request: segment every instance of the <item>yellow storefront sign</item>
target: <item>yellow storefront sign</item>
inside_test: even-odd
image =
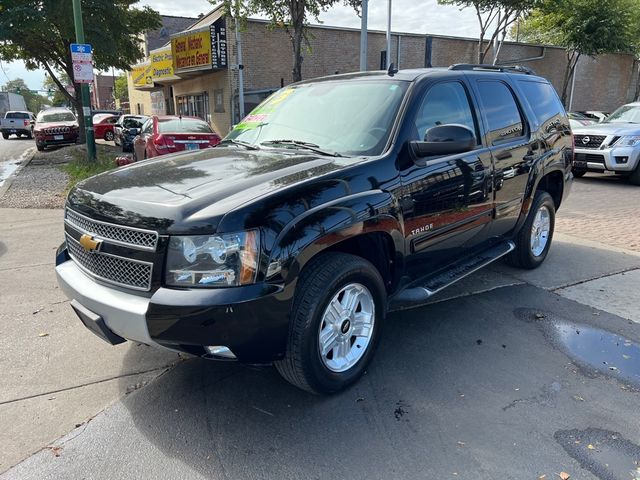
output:
[[[144,62],[146,63],[139,64],[132,67],[131,72],[133,83],[135,88],[153,87],[153,80],[151,75],[152,69],[152,64],[149,62]]]
[[[151,70],[151,75],[154,81],[160,80],[173,77],[174,73],[173,68],[173,64],[171,48],[168,47],[164,49],[150,52]]]
[[[211,47],[211,34],[208,26],[205,30],[190,32],[185,32],[177,35],[171,39],[171,51],[173,59],[173,67],[175,73],[187,71],[203,70],[212,68]]]

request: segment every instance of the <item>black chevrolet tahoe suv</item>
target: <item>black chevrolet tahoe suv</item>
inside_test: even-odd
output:
[[[430,296],[472,272],[502,257],[515,266],[534,269],[544,261],[552,242],[555,213],[570,190],[573,147],[568,118],[551,84],[524,68],[463,65],[441,68],[338,75],[290,85],[273,94],[233,129],[217,148],[164,156],[98,175],[78,184],[68,195],[65,213],[65,241],[56,254],[58,282],[85,326],[112,345],[130,340],[208,358],[234,360],[250,364],[273,364],[290,383],[313,393],[333,393],[356,381],[372,358],[388,312],[422,305]]]

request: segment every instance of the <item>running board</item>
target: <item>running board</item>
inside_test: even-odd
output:
[[[389,311],[394,311],[417,307],[424,303],[432,296],[449,286],[506,255],[515,249],[515,244],[511,241],[506,241],[490,248],[472,257],[464,258],[454,263],[447,269],[408,285],[408,286],[389,299]]]

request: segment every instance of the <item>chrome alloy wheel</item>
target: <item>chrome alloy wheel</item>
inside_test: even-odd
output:
[[[318,345],[323,364],[330,370],[337,373],[346,371],[355,365],[362,357],[366,351],[372,337],[375,320],[375,304],[372,294],[364,285],[356,283],[349,283],[340,290],[331,300],[323,313],[319,328]]]
[[[530,248],[534,257],[539,257],[544,251],[549,240],[551,225],[551,219],[549,210],[547,206],[543,205],[536,213],[531,229]]]

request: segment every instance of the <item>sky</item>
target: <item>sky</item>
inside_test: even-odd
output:
[[[460,11],[457,7],[437,5],[437,0],[392,0],[392,31],[472,37],[477,37],[479,30],[475,13],[470,9]],[[182,0],[178,3],[174,0],[140,0],[139,5],[147,5],[165,15],[186,16],[196,17],[199,13],[206,13],[213,8],[208,0]],[[0,86],[10,79],[23,78],[31,89],[41,89],[44,76],[43,70],[27,71],[22,62],[0,63]],[[360,28],[360,19],[350,7],[339,4],[320,16],[320,20],[326,25]],[[373,30],[386,30],[387,0],[369,0],[369,28]]]

